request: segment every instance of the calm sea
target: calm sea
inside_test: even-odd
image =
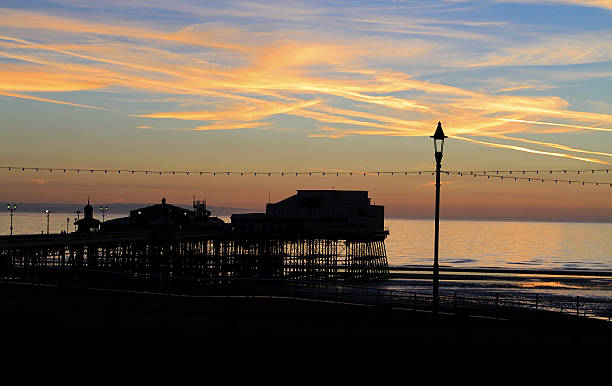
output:
[[[473,268],[536,269],[567,269],[612,270],[612,224],[608,223],[531,222],[507,221],[441,221],[439,258],[441,266]],[[389,219],[385,222],[389,228],[390,234],[386,243],[389,260],[392,265],[431,265],[433,253],[434,221]]]
[[[439,258],[441,267],[473,269],[495,268],[513,271],[481,273],[483,272],[446,274],[441,277],[440,294],[463,293],[488,296],[498,295],[525,298],[535,298],[536,294],[540,296],[596,299],[612,303],[612,276],[602,271],[612,271],[612,223],[532,222],[506,221],[441,221]],[[389,280],[367,284],[380,288],[414,292],[431,293],[431,274],[418,269],[422,267],[430,269],[432,265],[434,222],[429,220],[387,219],[385,226],[389,228],[390,234],[386,241],[388,260],[394,274]],[[45,213],[16,213],[13,219],[14,234],[46,233],[47,217]],[[74,229],[75,214],[58,212],[49,215],[49,229],[52,234]],[[536,273],[537,270],[591,271],[589,275]],[[9,212],[0,215],[0,235],[9,234]],[[126,214],[109,214],[106,219],[121,217]],[[229,217],[219,216],[225,221],[229,221]]]
[[[612,224],[606,223],[534,222],[502,221],[440,221],[440,249],[439,253],[440,265],[458,268],[549,269],[576,269],[612,271]],[[385,225],[389,228],[390,234],[386,241],[386,245],[389,264],[393,266],[431,266],[433,253],[433,239],[434,225],[432,220],[387,219]],[[13,234],[46,233],[47,225],[47,217],[45,213],[23,213],[15,212],[13,219]],[[49,217],[49,229],[52,234],[74,229],[75,214],[65,213],[52,213]],[[0,217],[0,235],[9,235],[10,217],[8,211]],[[110,214],[105,218],[110,219],[123,216],[125,214]],[[220,217],[228,222],[227,217]]]

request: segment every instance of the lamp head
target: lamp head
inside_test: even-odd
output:
[[[434,142],[434,149],[436,154],[441,154],[443,151],[444,143],[444,139],[448,137],[444,134],[441,123],[439,121],[436,130],[434,134],[434,135],[430,137],[433,138]]]

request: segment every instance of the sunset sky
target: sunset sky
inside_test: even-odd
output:
[[[448,137],[442,166],[446,170],[612,169],[612,0],[423,1],[229,1],[155,0],[55,1],[7,0],[0,2],[0,166],[71,168],[238,171],[324,171],[432,170],[435,166],[431,136],[440,120]],[[95,202],[157,202],[163,196],[173,203],[189,203],[193,196],[206,197],[210,205],[262,209],[269,198],[275,202],[301,189],[368,189],[375,204],[385,205],[387,216],[432,217],[433,187],[431,174],[382,176],[159,176],[15,171],[2,169],[0,173],[0,200],[8,202],[85,202],[90,195]],[[612,189],[608,186],[503,181],[444,175],[442,216],[447,218],[612,219]],[[612,183],[612,173],[590,173],[558,177]]]

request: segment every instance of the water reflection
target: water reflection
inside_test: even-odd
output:
[[[612,234],[612,223],[592,223],[493,221],[441,221],[440,240],[440,266],[468,268],[552,269],[569,269],[612,270],[612,244],[609,239]],[[387,253],[390,266],[431,266],[433,253],[433,221],[421,220],[387,219],[385,226],[389,227],[390,234],[386,242]],[[15,213],[13,228],[15,234],[35,233],[46,232],[46,214],[42,213]],[[50,217],[50,233],[59,233],[66,230],[73,231],[76,213],[52,213]],[[9,235],[10,217],[7,213],[0,217],[0,235]],[[126,215],[122,213],[108,213],[106,220]],[[229,221],[228,217],[220,216],[225,221]]]
[[[442,221],[440,225],[440,264],[453,267],[480,268],[492,267],[518,269],[524,268],[535,269],[581,269],[612,270],[612,245],[609,241],[612,233],[612,224],[606,223],[528,222],[506,221]],[[385,221],[391,232],[386,243],[388,257],[391,265],[419,265],[428,266],[432,265],[433,247],[433,221],[389,219]]]

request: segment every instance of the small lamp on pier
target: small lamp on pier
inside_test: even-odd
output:
[[[10,234],[12,237],[13,233],[13,214],[16,209],[17,209],[17,205],[14,203],[12,204],[7,204],[7,210],[11,211],[10,212]]]
[[[448,137],[444,134],[441,123],[439,121],[434,135],[430,137],[433,138],[436,164],[436,190],[435,213],[435,229],[434,252],[433,275],[432,291],[433,299],[433,313],[437,315],[439,307],[439,270],[438,257],[439,235],[439,218],[440,196],[440,184],[441,162],[443,153],[444,141]]]
[[[100,205],[99,210],[102,214],[102,220],[103,218],[102,222],[104,222],[105,216],[105,215],[108,211],[109,208],[107,206],[103,207],[101,206]]]
[[[50,213],[53,211],[50,209],[46,209],[45,212],[47,216],[47,236],[49,233],[49,219]]]

